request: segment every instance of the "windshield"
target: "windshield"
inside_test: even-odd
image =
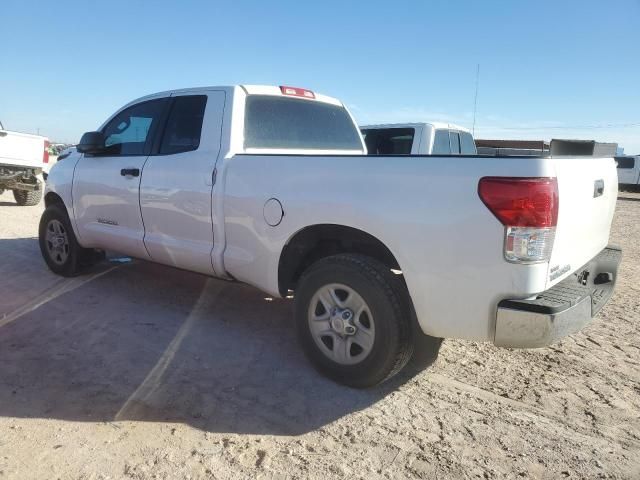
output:
[[[359,133],[353,121],[344,107],[321,102],[265,95],[252,95],[247,98],[245,112],[244,147],[260,149],[301,149],[324,150],[363,150]]]

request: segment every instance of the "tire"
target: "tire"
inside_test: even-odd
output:
[[[84,248],[79,245],[72,228],[66,209],[61,204],[53,204],[46,208],[41,217],[39,228],[39,242],[41,253],[49,269],[59,275],[67,277],[76,276],[88,267],[98,262],[104,258],[104,252]]]
[[[322,259],[313,264],[303,273],[295,293],[295,314],[298,336],[306,355],[318,371],[337,382],[354,388],[364,388],[376,385],[390,378],[401,370],[411,358],[413,349],[410,300],[404,286],[388,268],[373,258],[352,254],[340,254]]]
[[[13,190],[13,195],[15,200],[19,206],[33,206],[38,205],[42,197],[42,189],[38,189],[36,190]]]
[[[425,334],[420,330],[418,331],[414,331],[413,340],[414,349],[413,350],[413,355],[410,360],[407,367],[415,374],[419,373],[430,367],[436,362],[443,340],[442,338],[434,337]]]

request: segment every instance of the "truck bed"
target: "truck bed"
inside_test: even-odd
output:
[[[9,167],[16,167],[39,168],[43,168],[43,154],[45,147],[46,138],[41,136],[23,133],[4,130],[0,130],[0,164]]]

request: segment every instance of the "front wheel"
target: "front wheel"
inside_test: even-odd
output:
[[[46,208],[41,217],[39,228],[39,242],[41,253],[50,270],[59,275],[70,277],[79,274],[82,269],[100,261],[104,256],[103,252],[81,247],[78,243],[70,223],[66,210],[58,204],[53,204]]]
[[[338,382],[352,387],[363,388],[375,385],[391,377],[403,368],[411,356],[413,348],[411,337],[411,317],[408,297],[401,282],[391,273],[390,269],[373,258],[352,254],[345,254],[327,257],[313,264],[302,276],[295,294],[295,314],[299,337],[306,354],[320,372]]]

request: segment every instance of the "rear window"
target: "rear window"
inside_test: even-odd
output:
[[[362,131],[367,149],[369,155],[406,154],[410,154],[415,134],[415,129],[411,128],[389,128],[385,129],[363,129]]]
[[[245,115],[244,148],[280,149],[350,150],[362,150],[362,143],[357,129],[344,107],[308,100],[262,95],[251,95],[247,97]]]
[[[622,169],[633,169],[635,165],[635,158],[633,157],[615,157],[616,165],[617,163],[617,168]]]

